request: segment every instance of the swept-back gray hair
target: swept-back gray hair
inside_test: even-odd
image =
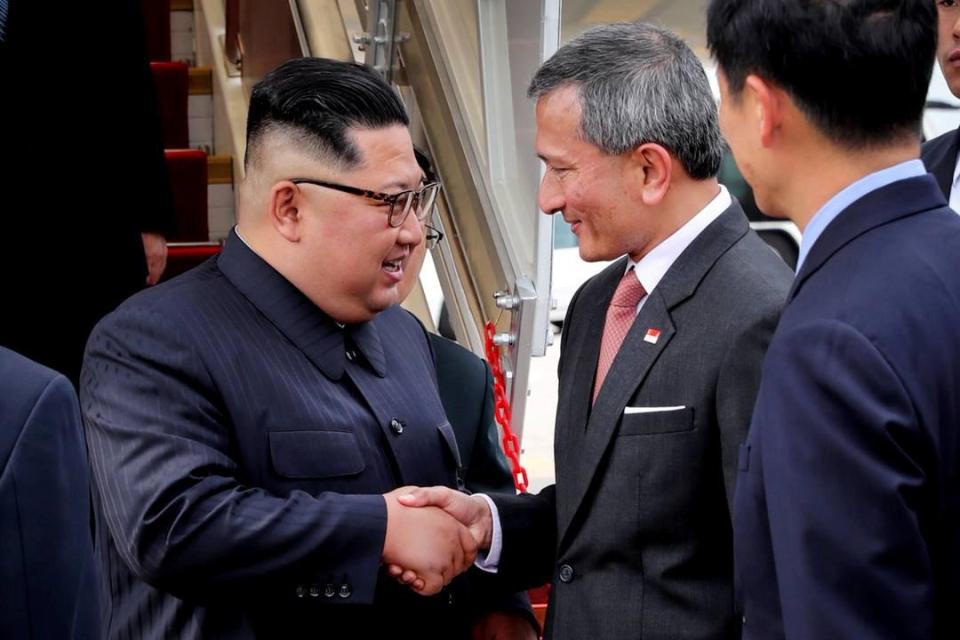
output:
[[[691,177],[701,179],[715,176],[719,169],[724,146],[718,124],[717,109],[703,66],[688,46],[670,31],[643,22],[620,22],[593,27],[562,47],[538,69],[528,89],[528,97],[537,98],[563,86],[578,87],[581,109],[580,136],[607,153],[616,155],[628,152],[645,143],[658,143],[675,155]]]

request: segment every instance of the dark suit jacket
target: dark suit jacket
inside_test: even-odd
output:
[[[8,313],[0,315],[0,343],[64,374],[76,385],[86,340],[95,323],[127,296],[144,287],[146,271],[141,231],[169,233],[175,216],[165,161],[154,87],[148,64],[138,0],[111,0],[88,8],[71,1],[10,0],[6,42],[0,43],[0,152],[5,157],[0,178],[0,211],[4,212],[5,251],[0,252],[0,287]],[[64,52],[69,50],[70,70],[64,73]]]
[[[590,403],[606,309],[625,270],[625,260],[619,260],[585,284],[572,300],[563,329],[555,444],[557,483],[536,496],[496,497],[504,533],[500,572],[509,583],[531,584],[553,581],[546,633],[554,638],[737,639],[740,625],[734,607],[730,511],[736,468],[736,453],[747,432],[764,353],[788,290],[791,273],[777,255],[751,231],[740,207],[735,203],[694,240],[648,297],[618,353],[594,406]],[[675,411],[627,414],[625,407],[685,407]],[[649,328],[661,330],[655,344],[644,339]]]
[[[461,463],[458,474],[465,490],[471,493],[494,493],[514,495],[516,491],[510,467],[499,443],[497,426],[494,420],[493,380],[489,365],[469,350],[439,335],[429,334],[430,344],[434,355],[440,399],[456,436]],[[476,572],[461,586],[462,597],[469,598],[473,608],[479,612],[492,610],[513,612],[528,618],[535,628],[539,629],[526,593],[510,594],[498,588],[488,575]]]
[[[803,264],[764,364],[762,383],[749,438],[741,452],[735,515],[736,558],[746,621],[744,639],[896,639],[960,638],[960,621],[955,610],[960,597],[960,292],[960,218],[948,208],[932,176],[895,182],[856,201],[826,228]]]
[[[498,440],[498,430],[494,418],[493,383],[490,369],[486,362],[456,343],[435,334],[428,334],[434,355],[440,397],[446,414],[454,430],[462,464],[461,473],[466,490],[475,493],[515,493],[511,471]]]
[[[64,377],[9,350],[0,347],[0,550],[0,637],[21,640],[100,639],[96,564],[90,532],[90,511],[89,474],[79,410],[74,390]]]
[[[930,173],[934,175],[939,186],[945,197],[949,201],[958,154],[960,150],[960,129],[946,133],[924,143],[922,147],[921,158]]]
[[[382,493],[403,484],[456,486],[456,440],[438,396],[426,333],[416,319],[400,308],[388,309],[367,323],[342,329],[232,234],[221,255],[187,274],[134,296],[98,325],[88,345],[81,390],[96,491],[99,531],[98,550],[106,575],[108,638],[222,638],[339,636],[457,638],[466,618],[455,590],[432,598],[421,598],[383,574],[379,564],[387,519]]]

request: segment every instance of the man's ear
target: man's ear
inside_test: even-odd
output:
[[[633,184],[638,185],[640,198],[645,205],[652,206],[660,204],[667,193],[671,183],[673,167],[672,159],[669,152],[659,144],[653,143],[645,143],[632,151],[630,159],[633,171],[636,172],[636,180]]]
[[[270,223],[278,233],[290,242],[299,242],[301,234],[301,219],[302,213],[300,209],[303,199],[301,192],[297,185],[289,181],[282,181],[277,183],[271,188],[268,198],[268,212]]]
[[[778,133],[783,122],[787,96],[783,90],[754,74],[749,74],[745,80],[744,91],[745,97],[749,100],[750,106],[756,116],[760,144],[764,147],[770,147]]]

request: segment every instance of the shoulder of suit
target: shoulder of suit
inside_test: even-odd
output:
[[[76,402],[72,384],[61,374],[8,349],[0,347],[0,459],[5,458],[5,449],[13,444],[9,430],[15,429],[19,432],[28,420],[34,408],[45,394],[56,392],[66,402]]]
[[[59,378],[66,379],[62,374],[9,349],[0,346],[0,381],[2,381],[2,395],[6,397],[12,394],[14,389],[18,391],[17,396],[22,397],[30,394],[24,393],[29,389],[35,389],[34,397],[38,395],[55,380]]]
[[[214,302],[223,296],[242,295],[223,275],[217,267],[215,261],[209,261],[169,280],[144,289],[129,297],[117,307],[113,314],[141,310],[145,311],[156,310],[169,313],[179,310],[186,312],[201,313],[212,306]]]
[[[764,303],[781,306],[786,299],[795,274],[776,252],[752,230],[741,238],[717,261],[712,270],[716,276],[729,280],[731,292],[742,298],[751,299],[754,307]]]
[[[485,371],[485,361],[468,349],[455,342],[437,334],[429,333],[429,339],[433,348],[438,370],[450,368],[454,368],[459,371],[470,370]]]

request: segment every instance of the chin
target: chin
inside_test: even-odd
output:
[[[366,306],[371,316],[375,315],[391,307],[400,302],[398,294],[395,288],[388,291],[383,292],[379,295],[371,297],[367,302]]]
[[[600,255],[599,257],[593,247],[590,247],[583,244],[581,238],[581,243],[578,248],[578,252],[581,259],[586,262],[595,262],[603,259]]]

